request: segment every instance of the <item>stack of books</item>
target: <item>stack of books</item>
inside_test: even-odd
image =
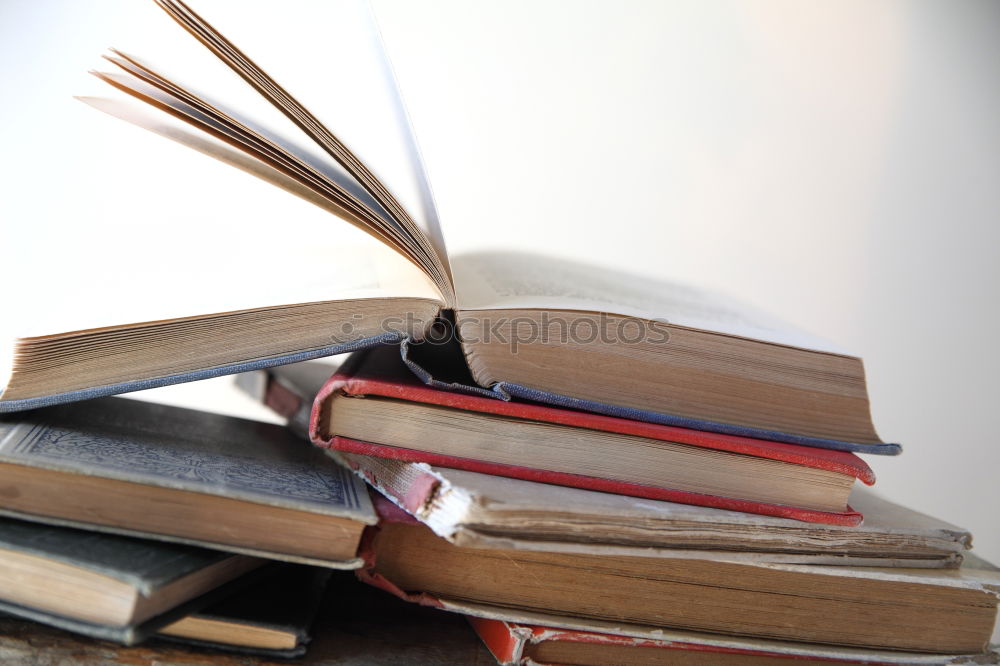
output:
[[[361,579],[407,600],[467,615],[500,663],[729,663],[739,663],[749,655],[870,663],[955,663],[996,657],[989,647],[996,620],[996,594],[1000,571],[968,552],[973,537],[965,530],[883,499],[860,484],[851,491],[849,512],[836,513],[746,500],[731,491],[658,499],[663,489],[627,483],[610,486],[607,477],[583,476],[584,464],[567,476],[524,464],[548,446],[573,463],[580,456],[602,453],[607,470],[622,465],[630,442],[653,446],[716,439],[709,433],[674,430],[668,439],[626,434],[609,447],[592,430],[658,432],[661,427],[528,404],[482,405],[479,398],[428,389],[406,376],[393,347],[355,354],[326,382],[327,366],[300,363],[241,378],[241,385],[287,419],[291,429],[312,440],[379,490],[375,506],[381,520],[363,545]],[[454,441],[473,452],[483,436],[497,443],[487,451],[511,446],[527,452],[520,465],[494,464],[456,454]],[[417,414],[396,422],[394,401],[415,401],[467,413],[448,416]],[[365,420],[337,419],[336,401],[372,402]],[[474,416],[476,409],[519,412],[500,428]],[[553,431],[548,437],[533,439],[507,433],[512,424]],[[984,613],[974,642],[958,644],[973,626],[976,606]],[[444,428],[423,430],[420,440],[411,435],[429,418]],[[799,466],[826,455],[817,449],[795,460]],[[567,454],[565,441],[577,446],[580,439],[592,450]],[[850,454],[836,453],[844,471],[851,469]],[[665,649],[689,652],[664,655]]]
[[[325,299],[259,304],[235,285],[231,306],[150,320],[110,321],[84,328],[68,313],[63,327],[20,335],[8,352],[9,374],[0,403],[0,511],[0,608],[15,615],[128,645],[152,637],[287,656],[303,655],[330,569],[354,570],[359,579],[402,600],[464,615],[500,663],[781,663],[791,658],[854,663],[990,663],[1000,584],[999,571],[972,555],[967,531],[872,495],[873,471],[858,454],[896,455],[901,446],[880,440],[871,421],[862,360],[730,300],[696,289],[548,257],[508,253],[448,254],[404,113],[364,159],[357,138],[372,132],[370,119],[349,113],[335,134],[205,19],[179,0],[156,2],[242,85],[248,84],[313,147],[305,148],[129,54],[114,50],[101,77],[121,98],[86,98],[90,105],[247,171],[333,213],[378,241],[336,273]],[[108,396],[239,372],[242,384],[288,420],[288,427]],[[370,87],[353,99],[401,111],[391,70],[365,13],[347,5],[331,36]],[[346,352],[353,354],[335,373],[309,360]]]

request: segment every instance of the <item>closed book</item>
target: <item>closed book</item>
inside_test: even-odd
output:
[[[15,415],[0,421],[0,473],[9,492],[0,494],[0,512],[32,520],[189,543],[241,553],[339,568],[354,568],[361,562],[354,556],[363,527],[376,521],[364,482],[282,427],[217,414],[120,398],[107,398],[81,403],[71,403]]]
[[[859,525],[863,517],[846,504],[855,478],[872,485],[875,479],[870,467],[854,454],[661,425],[543,405],[497,401],[486,397],[441,390],[421,384],[399,361],[391,347],[382,347],[353,356],[316,396],[310,432],[316,445],[346,454],[359,454],[429,464],[619,494],[839,525]]]
[[[255,578],[253,582],[231,595],[160,629],[159,635],[168,639],[206,647],[285,658],[299,657],[305,653],[311,638],[311,629],[327,587],[331,573],[331,569],[284,563],[272,565]]]
[[[549,616],[525,614],[528,622],[514,622],[470,615],[467,619],[501,666],[540,665],[549,664],[603,666],[670,664],[674,666],[796,666],[841,663],[886,666],[892,664],[921,665],[974,664],[995,663],[1000,657],[995,646],[981,655],[949,655],[824,646],[732,637],[721,637],[689,632],[653,630],[649,628],[597,622],[590,623]],[[530,620],[557,623],[548,625],[532,624]]]
[[[162,0],[169,56],[184,62],[182,79],[137,56],[113,49],[97,74],[111,97],[83,97],[91,106],[248,173],[313,205],[289,199],[290,218],[311,220],[296,227],[319,243],[272,260],[274,267],[223,285],[194,261],[184,267],[198,292],[181,299],[174,262],[148,261],[142,280],[116,281],[110,271],[99,276],[112,284],[105,290],[90,289],[90,282],[53,278],[53,293],[11,301],[10,344],[0,345],[0,367],[6,368],[0,411],[13,411],[250,370],[395,342],[433,338],[438,319],[454,322],[452,334],[468,360],[469,390],[498,399],[534,400],[631,419],[818,447],[895,454],[900,446],[882,442],[872,423],[863,364],[859,357],[726,297],[695,287],[603,267],[599,251],[587,263],[556,256],[509,252],[451,253],[395,80],[368,8],[355,2],[261,14],[240,5],[217,13],[221,26],[259,21],[257,29],[242,32],[238,47],[215,24],[180,0]],[[330,63],[350,62],[350,102],[309,110],[265,70],[270,61],[298,74],[319,66],[299,81],[325,81]],[[290,53],[261,38],[277,20],[328,26],[322,40],[304,42],[321,53]],[[231,206],[230,219],[261,219],[241,187],[217,195]],[[175,176],[183,179],[196,155],[178,154]],[[287,275],[310,271],[309,280],[276,285],[272,275]],[[231,262],[235,253],[223,246],[213,264]],[[107,265],[96,246],[87,268]],[[154,141],[145,131],[136,141]]]
[[[782,518],[612,494],[357,454],[337,453],[337,458],[352,468],[388,498],[453,544],[469,547],[592,554],[631,554],[736,561],[916,568],[957,568],[973,540],[967,530],[886,500],[862,485],[854,489],[850,501],[866,518],[860,527],[805,522]]]
[[[523,612],[544,613],[584,620],[826,645],[948,654],[980,654],[986,652],[996,624],[1000,571],[976,558],[967,558],[962,569],[948,570],[828,566],[733,562],[616,554],[596,555],[460,547],[446,541],[391,503],[379,509],[383,520],[368,532],[362,553],[367,565],[357,572],[361,579],[409,601],[464,614],[519,621]]]
[[[90,636],[130,644],[140,641],[174,620],[209,604],[243,584],[240,577],[265,563],[257,558],[182,545],[0,518],[0,609],[11,614]]]

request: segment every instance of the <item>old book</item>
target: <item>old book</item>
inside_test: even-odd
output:
[[[256,558],[193,547],[0,518],[0,610],[79,633],[129,644],[138,642],[175,619],[211,602],[214,597],[226,592],[227,584],[265,563]]]
[[[0,420],[0,472],[6,492],[0,493],[0,512],[32,520],[84,526],[94,529],[204,545],[229,551],[340,568],[357,567],[356,550],[363,527],[376,521],[365,485],[352,474],[280,426],[197,411],[120,398],[107,398],[36,410]]]
[[[582,619],[731,635],[856,647],[953,654],[986,652],[996,622],[1000,571],[971,557],[960,570],[897,569],[728,562],[648,556],[592,555],[454,546],[398,509],[383,511],[383,522],[369,534],[363,553],[368,564],[358,572],[362,579],[406,599],[447,610],[503,618],[503,610],[546,613]]]
[[[250,584],[233,594],[199,611],[179,619],[160,629],[159,636],[196,645],[287,658],[303,656],[311,639],[310,629],[320,607],[331,573],[331,569],[283,563],[272,565]]]
[[[874,484],[874,473],[855,454],[642,422],[550,406],[507,402],[425,386],[409,372],[390,347],[357,353],[317,394],[310,433],[315,444],[338,451],[429,464],[621,494],[834,524],[857,525],[862,516],[846,505],[855,478]]]
[[[618,624],[590,622],[540,615],[526,614],[527,622],[514,622],[470,615],[467,619],[501,666],[545,664],[604,666],[670,664],[674,666],[780,666],[814,664],[818,666],[830,663],[931,665],[995,663],[1000,657],[995,646],[979,655],[949,655],[838,647],[767,640],[715,636],[690,632],[668,631]],[[544,627],[533,622],[550,622]]]
[[[798,563],[945,568],[957,567],[973,539],[966,529],[891,502],[858,484],[852,492],[850,505],[866,517],[862,525],[853,527],[813,524],[798,521],[592,491],[387,458],[330,451],[341,462],[352,469],[392,501],[433,529],[438,535],[462,546],[593,553],[601,549],[658,549],[661,555]],[[316,361],[286,365],[237,376],[237,386],[287,419],[289,429],[306,439],[314,396],[338,366]]]
[[[438,316],[455,323],[475,385],[468,388],[493,397],[535,400],[664,424],[843,450],[898,454],[898,445],[882,443],[872,424],[861,359],[742,305],[702,290],[552,257],[492,252],[450,256],[412,133],[376,31],[366,10],[344,2],[325,10],[330,32],[323,40],[335,62],[350,62],[351,103],[311,112],[250,59],[243,47],[279,62],[290,55],[267,48],[266,29],[243,32],[239,48],[182,1],[160,0],[157,4],[206,48],[188,61],[185,41],[170,53],[184,65],[184,81],[119,50],[108,56],[110,72],[97,73],[122,99],[86,98],[93,106],[249,172],[326,210],[376,240],[360,253],[331,243],[331,252],[300,262],[328,272],[296,290],[295,283],[268,289],[268,298],[234,284],[198,295],[198,310],[178,299],[168,288],[116,303],[113,316],[93,304],[93,292],[74,297],[75,282],[66,279],[61,307],[14,317],[6,335],[14,340],[5,350],[8,374],[0,408],[9,411],[208,377],[344,352],[391,340],[427,339]],[[300,55],[298,72],[318,66],[314,81],[327,81],[328,65]],[[251,88],[261,95],[253,109],[234,109],[224,100],[241,98]],[[229,21],[254,19],[253,12],[234,10]],[[157,270],[172,271],[174,266],[149,266],[148,284]],[[316,113],[337,116],[328,128]],[[276,17],[270,12],[255,18],[272,24]]]
[[[592,554],[630,554],[761,562],[920,568],[957,568],[972,542],[972,535],[963,529],[889,501],[859,485],[852,494],[851,503],[866,518],[860,526],[828,525],[605,493],[343,452],[337,456],[387,497],[453,544],[470,547]]]

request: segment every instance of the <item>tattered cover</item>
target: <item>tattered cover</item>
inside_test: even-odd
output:
[[[234,555],[190,546],[137,539],[70,528],[31,523],[0,517],[0,549],[23,553],[94,572],[129,584],[145,597],[149,597],[162,587]],[[237,581],[185,602],[144,623],[118,626],[105,625],[69,617],[3,600],[0,589],[0,611],[85,635],[127,644],[136,643],[165,625],[180,618],[241,584]]]
[[[316,445],[342,452],[434,465],[619,494],[837,525],[859,525],[864,517],[847,506],[845,512],[835,513],[675,490],[594,477],[495,463],[411,450],[337,436],[326,439],[320,429],[320,417],[326,410],[326,401],[341,393],[350,396],[375,396],[521,419],[644,437],[733,453],[760,457],[837,472],[857,478],[870,486],[876,479],[867,464],[852,453],[813,448],[688,429],[533,404],[507,402],[479,396],[439,390],[424,385],[397,366],[365,362],[363,357],[332,377],[319,392],[314,404],[310,428],[311,438]]]
[[[36,410],[0,420],[0,462],[220,496],[261,504],[347,518],[371,525],[376,519],[363,481],[301,441],[284,427],[205,412],[121,398],[105,398]],[[35,515],[28,509],[2,509],[5,513],[31,520],[203,545],[234,552],[313,563],[303,558],[245,548],[100,525],[85,524],[52,516]],[[355,568],[360,562],[353,560],[342,563],[343,568]],[[325,567],[336,563],[322,562]]]
[[[330,452],[384,495],[451,543],[468,547],[593,554],[636,554],[730,561],[916,568],[958,568],[973,539],[968,531],[880,498],[862,486],[854,489],[851,500],[865,511],[863,526],[816,525],[780,518],[654,500],[639,502],[623,496],[406,462],[377,457]],[[558,515],[594,513],[593,517],[573,521],[579,530],[585,523],[594,526],[585,538],[572,537],[562,540],[534,534],[520,535],[505,523],[494,524],[490,519],[521,508]],[[633,520],[642,517],[663,522],[645,524],[649,532],[642,542],[600,541],[594,536],[604,522],[625,520],[625,516]],[[705,546],[679,545],[694,536],[712,531],[727,535],[726,543],[713,550]],[[863,544],[882,538],[888,543],[883,554],[868,551]]]
[[[488,617],[467,615],[466,619],[501,666],[517,666],[537,663],[527,655],[529,646],[550,642],[584,643],[632,648],[650,648],[704,653],[707,660],[713,659],[709,655],[727,655],[735,659],[742,657],[770,657],[788,660],[790,666],[799,660],[857,664],[924,664],[928,665],[996,663],[1000,656],[995,645],[983,655],[946,655],[887,651],[858,648],[844,648],[804,643],[792,643],[761,639],[713,637],[691,632],[653,630],[648,628],[622,625],[611,626],[622,633],[600,633],[603,623],[582,621],[578,619],[538,616],[536,618],[580,626],[593,625],[590,630],[514,622]],[[666,661],[671,658],[665,653],[662,658]]]

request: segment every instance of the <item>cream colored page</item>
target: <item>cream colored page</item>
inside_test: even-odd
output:
[[[64,219],[64,233],[3,246],[3,260],[10,276],[17,276],[32,288],[11,291],[5,302],[4,334],[8,337],[27,337],[124,324],[295,303],[361,298],[414,297],[440,300],[437,290],[421,270],[376,240],[312,202],[273,186],[289,185],[278,173],[263,166],[255,178],[231,165],[249,161],[240,153],[159,111],[145,109],[140,102],[91,99],[92,106],[144,125],[137,128],[71,99],[85,117],[81,122],[97,136],[114,137],[111,159],[94,159],[105,188],[88,205],[100,204],[100,210],[82,210],[76,220]],[[44,253],[36,246],[45,241]]]
[[[546,256],[509,252],[460,254],[452,259],[458,294],[458,309],[464,310],[545,309],[605,313],[665,322],[674,325],[807,349],[842,354],[848,353],[828,342],[783,323],[770,316],[718,294],[696,288]]]
[[[414,219],[428,227],[432,209],[424,216],[423,177],[405,120],[393,80],[387,68],[376,29],[366,3],[353,0],[325,3],[296,1],[283,3],[279,11],[274,3],[253,0],[237,3],[220,0],[200,0],[191,7],[326,125],[331,132],[344,142],[397,198]],[[266,136],[320,170],[358,198],[392,227],[397,223],[334,158],[326,154],[309,136],[152,1],[141,3],[140,23],[116,36],[111,45]],[[117,71],[116,67],[98,58],[99,50],[77,66],[95,65],[102,71]]]
[[[417,145],[369,4],[361,0],[339,0],[335,2],[305,2],[301,0],[280,3],[280,8],[269,0],[250,0],[234,3],[227,0],[200,0],[191,7],[312,113],[368,167],[430,239],[447,266],[444,243]],[[306,136],[223,64],[212,64],[204,72],[171,66],[169,71],[179,83],[211,94],[211,99],[222,100],[259,124],[297,141]],[[172,62],[172,53],[159,51],[148,56],[155,65]],[[215,56],[176,26],[189,43],[185,48],[199,49],[211,59]],[[136,47],[133,54],[142,56],[144,52]],[[164,21],[174,24],[164,13]]]

